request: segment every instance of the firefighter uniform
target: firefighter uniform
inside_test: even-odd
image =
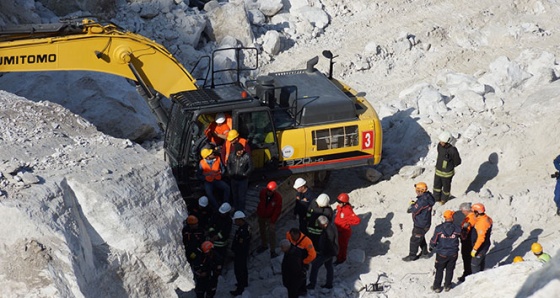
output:
[[[245,215],[241,211],[237,211],[233,219],[240,222],[235,222],[239,226],[235,233],[232,243],[232,250],[234,254],[234,271],[237,283],[237,287],[235,291],[229,292],[233,295],[242,295],[244,288],[248,286],[248,268],[247,266],[250,248],[251,233],[249,224],[244,219]],[[236,218],[238,214],[243,214],[242,217]]]
[[[312,240],[314,247],[318,247],[319,239],[323,231],[320,225],[317,221],[318,217],[322,215],[326,216],[330,223],[332,222],[334,211],[330,206],[325,206],[323,207],[319,206],[317,200],[315,200],[309,204],[309,208],[306,213],[307,231],[307,236]]]
[[[445,269],[445,275],[444,288],[447,292],[451,287],[453,274],[458,256],[459,246],[461,234],[461,229],[452,222],[452,216],[450,219],[446,219],[447,221],[435,227],[434,234],[430,241],[430,248],[435,249],[436,255],[435,267],[436,271],[434,282],[432,287],[434,291],[441,292],[441,285]]]
[[[227,256],[228,243],[233,224],[231,219],[229,213],[216,212],[210,221],[208,232],[208,237],[213,241],[215,250],[222,256],[223,261]]]
[[[452,179],[455,173],[455,167],[461,165],[461,159],[458,150],[452,144],[440,142],[437,146],[437,151],[438,153],[437,157],[433,190],[433,194],[436,201],[444,203],[448,201],[450,197]]]

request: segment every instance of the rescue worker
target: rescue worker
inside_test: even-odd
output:
[[[306,284],[307,272],[309,268],[310,263],[316,258],[316,253],[315,249],[311,240],[297,228],[291,228],[286,234],[286,239],[288,239],[292,245],[296,246],[298,249],[302,250],[302,266],[303,278],[301,282],[301,286],[299,290],[299,295],[305,295],[307,292]]]
[[[246,197],[249,181],[249,176],[253,170],[251,158],[245,151],[243,146],[239,143],[233,144],[234,150],[230,155],[227,161],[227,170],[229,175],[232,194],[233,205],[235,209],[243,211],[245,209]]]
[[[463,264],[463,272],[462,276],[458,278],[458,282],[464,282],[466,277],[472,273],[471,263],[472,259],[471,254],[472,249],[471,234],[476,221],[475,215],[472,210],[472,204],[468,202],[465,202],[460,205],[460,210],[464,217],[459,226],[461,227],[461,253]]]
[[[236,289],[229,292],[235,296],[242,295],[244,288],[248,286],[248,260],[250,248],[251,232],[250,227],[246,220],[245,221],[246,215],[241,211],[235,211],[233,218],[234,223],[238,227],[235,233],[231,247],[234,254],[234,271],[237,283]]]
[[[227,257],[228,242],[232,228],[232,221],[230,215],[231,207],[229,203],[225,202],[220,206],[219,210],[210,220],[208,232],[208,238],[213,242],[215,250],[219,253],[223,260]]]
[[[320,287],[330,289],[333,287],[334,270],[333,267],[333,259],[338,253],[339,248],[338,243],[338,233],[334,224],[324,215],[320,215],[317,220],[321,229],[322,229],[316,250],[317,255],[311,264],[311,269],[309,283],[306,289],[314,289],[317,281],[317,277],[320,267],[324,265],[327,272],[326,283]]]
[[[187,206],[188,214],[196,216],[198,220],[198,226],[205,231],[206,231],[208,227],[208,223],[213,213],[214,209],[209,205],[209,201],[207,196],[201,196],[198,200],[198,204],[190,204]]]
[[[307,235],[312,241],[314,246],[318,248],[318,242],[323,230],[320,224],[317,220],[319,216],[323,215],[326,216],[330,223],[332,221],[334,213],[333,209],[329,206],[330,198],[326,193],[322,193],[315,200],[310,203],[306,214],[307,230]]]
[[[221,273],[223,261],[221,255],[215,251],[213,243],[210,241],[204,241],[201,246],[201,250],[203,253],[197,261],[194,271],[195,288],[196,298],[211,298],[215,296],[218,282],[218,278]]]
[[[301,178],[297,178],[294,183],[293,188],[297,191],[296,197],[296,201],[294,209],[294,215],[298,217],[299,223],[299,228],[302,233],[307,234],[307,226],[306,217],[310,202],[315,199],[315,195],[307,185],[306,179]]]
[[[447,292],[451,289],[453,274],[458,256],[461,233],[461,228],[453,223],[453,216],[454,212],[450,210],[446,210],[443,214],[444,222],[436,227],[433,235],[430,241],[430,250],[435,250],[436,254],[435,267],[436,270],[434,282],[432,288],[433,292],[440,293],[442,290],[441,285],[445,270],[444,290]]]
[[[513,258],[513,263],[517,263],[522,262],[524,261],[523,257],[519,256],[517,256]]]
[[[232,129],[232,117],[228,114],[222,113],[218,113],[215,118],[214,122],[210,123],[204,132],[208,139],[211,144],[218,146],[222,146],[225,141],[227,137],[228,132]]]
[[[239,143],[244,146],[245,150],[249,155],[250,153],[250,148],[247,139],[240,137],[239,133],[237,130],[233,129],[228,132],[228,134],[226,140],[221,150],[221,156],[223,160],[227,163],[230,154],[233,150],[233,146],[235,143]]]
[[[280,246],[281,250],[284,254],[281,265],[282,273],[282,281],[288,292],[288,298],[297,298],[301,289],[305,284],[306,276],[304,275],[303,260],[303,251],[294,245],[292,245],[288,239],[282,239],[280,242]]]
[[[485,259],[490,247],[491,242],[490,240],[493,222],[489,216],[485,214],[485,206],[480,203],[472,204],[472,211],[474,212],[476,220],[471,233],[471,241],[472,245],[471,256],[472,258],[471,263],[472,273],[476,273],[485,270]]]
[[[278,256],[275,250],[276,246],[276,236],[275,225],[282,211],[282,198],[280,193],[276,191],[277,189],[277,183],[273,181],[270,181],[265,188],[261,189],[259,196],[259,202],[257,208],[257,212],[260,236],[261,240],[261,245],[257,250],[258,253],[262,253],[270,247],[270,255],[272,259]]]
[[[414,184],[417,197],[411,201],[407,213],[412,213],[413,225],[412,235],[410,239],[410,246],[409,255],[403,258],[403,261],[416,261],[420,256],[429,257],[428,247],[426,242],[425,235],[430,228],[431,224],[431,214],[432,208],[435,203],[434,198],[427,188],[427,184],[423,182]],[[421,254],[417,255],[419,247],[421,250]]]
[[[221,191],[223,195],[223,201],[228,202],[230,195],[230,189],[227,183],[222,180],[222,177],[225,173],[225,168],[221,161],[220,157],[215,156],[214,151],[208,148],[201,149],[201,156],[202,158],[199,164],[198,172],[197,174],[200,180],[204,180],[204,188],[209,201],[213,208],[218,208],[218,202],[216,199],[214,192],[217,189]]]
[[[556,178],[556,184],[554,192],[554,201],[557,208],[557,210],[556,214],[560,217],[560,173],[559,175],[560,169],[560,155],[554,159],[553,163],[555,168],[556,168],[557,172],[551,176]]]
[[[196,259],[201,255],[200,247],[205,240],[205,233],[203,229],[198,225],[199,221],[197,217],[193,215],[189,215],[183,223],[182,236],[186,254],[187,260],[191,266],[191,269],[195,269],[193,267]]]
[[[338,234],[339,246],[339,250],[335,264],[336,265],[345,262],[347,255],[347,250],[350,238],[352,234],[352,226],[359,225],[361,221],[360,217],[359,217],[354,213],[352,205],[349,202],[349,197],[347,193],[341,193],[337,199],[336,215],[335,216],[334,223],[337,229]]]
[[[450,132],[445,131],[439,135],[439,142],[437,146],[437,150],[438,154],[437,157],[433,190],[433,195],[436,201],[444,204],[450,199],[451,185],[452,179],[455,173],[455,168],[461,164],[461,159],[457,148],[452,145],[453,138]]]
[[[536,242],[531,245],[531,250],[540,262],[545,263],[549,262],[551,258],[552,257],[548,254],[543,252],[543,250],[542,245]]]

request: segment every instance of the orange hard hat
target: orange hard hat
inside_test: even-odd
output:
[[[523,262],[524,261],[523,257],[519,256],[516,256],[515,258],[514,256],[513,263]]]
[[[349,197],[347,193],[342,193],[337,197],[337,201],[341,202],[342,203],[348,203],[349,201]]]
[[[187,224],[191,225],[198,224],[198,219],[197,217],[193,215],[189,215],[187,218]]]
[[[454,211],[450,210],[447,210],[443,212],[443,215],[444,219],[448,220],[451,219],[451,220],[453,219]]]
[[[473,204],[471,208],[473,209],[470,209],[474,212],[483,213],[485,213],[485,206],[481,203],[475,203],[477,204]]]
[[[424,182],[419,182],[414,185],[416,190],[419,191],[426,192],[428,188],[427,184]]]
[[[543,252],[543,250],[542,245],[536,242],[531,245],[531,251],[535,254],[539,254]]]
[[[270,191],[275,191],[277,188],[277,183],[274,181],[270,181],[267,185],[267,189]]]
[[[204,253],[208,253],[214,246],[214,244],[210,241],[204,241],[201,245],[202,252]]]

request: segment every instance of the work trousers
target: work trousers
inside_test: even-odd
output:
[[[351,228],[346,229],[344,228],[337,227],[338,233],[339,252],[337,256],[337,263],[341,263],[345,261],[347,257],[347,251],[350,238],[352,234],[352,232]]]
[[[244,254],[236,254],[234,258],[234,273],[236,278],[237,284],[237,289],[243,289],[248,286],[248,265],[247,267],[248,259],[248,255]]]
[[[463,275],[461,276],[465,277],[471,274],[472,274],[471,263],[472,259],[471,255],[472,245],[470,242],[470,239],[468,239],[464,241],[461,241],[461,252],[464,270],[463,271]]]
[[[422,253],[423,252],[427,252],[427,243],[425,239],[425,235],[429,229],[429,226],[428,228],[424,228],[414,227],[412,233],[412,235],[410,239],[410,250],[409,255],[412,256],[417,256],[418,250],[420,248]]]
[[[436,203],[440,201],[444,203],[448,201],[450,197],[452,177],[444,178],[446,177],[441,177],[435,174],[434,178],[433,195],[435,199]]]
[[[236,211],[237,210],[243,211],[245,210],[246,202],[246,196],[248,188],[248,179],[234,179],[232,178],[230,183],[231,185],[232,197],[233,205]]]
[[[334,272],[333,265],[333,256],[324,256],[319,254],[311,264],[311,269],[309,281],[309,285],[315,286],[316,284],[319,268],[324,265],[327,272],[327,276],[326,285],[332,285],[333,283]]]
[[[211,182],[205,181],[204,186],[206,194],[208,198],[209,202],[212,206],[215,209],[219,208],[219,203],[221,206],[221,203],[225,202],[229,202],[230,194],[230,188],[227,183],[221,180],[215,180]],[[220,204],[216,198],[215,193],[214,193],[216,189],[220,190],[222,192],[223,196],[223,200],[220,200]]]
[[[210,276],[212,277],[195,278],[195,289],[196,297],[199,298],[210,298],[214,297],[216,292],[218,280],[217,277],[214,277]]]
[[[458,256],[457,254],[452,256],[447,256],[436,254],[435,268],[436,270],[434,282],[433,287],[434,289],[441,288],[442,279],[443,279],[444,271],[445,269],[445,276],[444,287],[450,287],[452,282],[454,270]]]
[[[259,229],[261,241],[261,246],[265,247],[266,246],[270,245],[269,247],[271,252],[275,251],[276,245],[276,234],[274,226],[275,225],[270,223],[270,218],[263,218],[259,217],[258,219]]]
[[[484,251],[478,251],[476,255],[471,261],[471,266],[472,272],[473,274],[484,270],[485,268],[485,260],[487,252],[487,250],[482,250]]]

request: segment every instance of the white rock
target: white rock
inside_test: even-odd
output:
[[[456,97],[459,100],[463,102],[472,110],[476,112],[481,112],[485,110],[485,106],[484,97],[477,93],[473,91],[469,90],[462,90],[457,92]]]
[[[305,6],[295,11],[295,15],[307,21],[315,27],[322,29],[327,26],[329,22],[329,18],[326,12],[319,8],[315,7],[311,7]]]
[[[281,39],[280,35],[277,31],[273,30],[268,30],[263,39],[263,50],[267,53],[271,54],[272,55],[276,55],[280,52],[281,48]]]
[[[250,9],[252,10],[248,10],[248,17],[251,23],[251,24],[255,25],[260,26],[264,25],[266,22],[266,17],[260,10],[256,9]]]
[[[409,179],[413,179],[419,176],[424,172],[424,168],[419,166],[403,166],[399,171],[399,175],[404,178]]]
[[[479,80],[482,83],[493,87],[497,94],[502,94],[520,86],[531,77],[531,74],[524,71],[518,63],[512,61],[508,58],[502,55],[489,65],[490,71],[483,75]]]
[[[208,12],[209,23],[205,31],[211,39],[215,40],[219,43],[225,36],[232,36],[241,42],[245,46],[251,46],[253,43],[253,36],[244,6],[240,4],[225,3],[225,4],[218,7]]]
[[[266,16],[271,17],[278,13],[283,7],[283,5],[282,0],[258,0],[259,6],[259,10]]]

